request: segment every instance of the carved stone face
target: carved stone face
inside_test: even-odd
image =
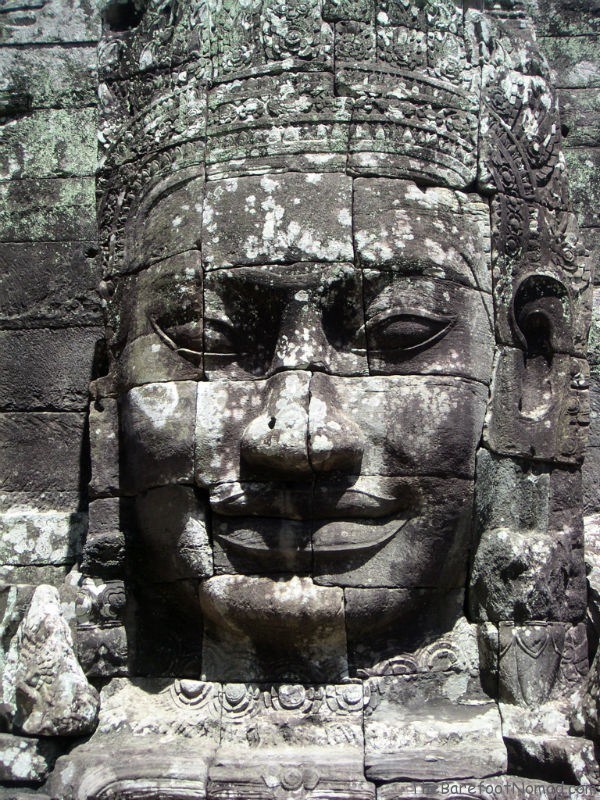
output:
[[[476,195],[435,188],[422,189],[401,179],[351,178],[343,174],[282,174],[203,183],[200,178],[166,189],[139,211],[129,245],[131,258],[161,258],[123,283],[119,306],[121,418],[125,489],[135,497],[139,570],[145,581],[181,587],[190,619],[204,620],[203,671],[208,678],[337,679],[375,662],[425,636],[434,618],[443,627],[462,603],[470,538],[476,448],[481,437],[493,356],[488,206]]]

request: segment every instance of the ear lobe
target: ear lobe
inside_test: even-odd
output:
[[[519,283],[514,293],[509,315],[516,347],[503,346],[498,349],[492,385],[492,392],[484,433],[485,442],[494,452],[558,463],[575,464],[581,462],[589,425],[588,370],[587,361],[572,355],[574,349],[571,327],[571,300],[567,287],[554,277],[542,275],[529,275]]]

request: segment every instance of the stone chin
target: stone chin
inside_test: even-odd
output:
[[[273,645],[284,650],[297,647],[298,640],[316,637],[320,633],[337,628],[336,620],[343,621],[344,605],[343,593],[341,588],[317,586],[309,577],[298,577],[272,578],[236,575],[223,575],[213,577],[200,584],[200,599],[202,610],[206,618],[221,630],[234,637],[248,637],[257,645]]]

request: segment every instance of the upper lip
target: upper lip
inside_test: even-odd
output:
[[[313,485],[302,484],[264,483],[247,481],[241,482],[231,482],[215,485],[210,492],[210,504],[213,511],[225,516],[253,516],[298,519],[315,519],[330,520],[347,518],[370,520],[399,515],[405,516],[409,508],[411,516],[415,514],[418,499],[413,480],[407,482],[397,479],[359,477],[354,479]]]

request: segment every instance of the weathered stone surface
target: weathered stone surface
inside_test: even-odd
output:
[[[247,264],[286,263],[313,260],[321,262],[349,261],[353,258],[351,235],[352,219],[351,213],[352,181],[344,175],[328,175],[315,172],[307,174],[293,173],[272,176],[252,177],[211,182],[208,186],[204,214],[203,237],[203,259],[209,269]]]
[[[580,736],[569,735],[568,704],[548,703],[526,710],[505,704],[500,704],[504,736],[508,751],[509,771],[518,774],[525,773],[534,777],[551,779],[577,785],[597,785],[598,777],[598,767],[594,752],[593,742]]]
[[[509,528],[499,528],[485,532],[479,543],[471,580],[478,616],[496,621],[503,619],[546,619],[561,620],[572,619],[576,621],[582,617],[585,606],[585,594],[581,551],[574,553],[570,536],[553,532],[549,534],[531,530],[522,534]],[[579,602],[573,602],[575,592],[581,596]]]
[[[514,704],[536,708],[548,700],[563,696],[571,699],[575,693],[581,693],[588,670],[587,636],[584,623],[572,627],[566,623],[544,622],[532,622],[521,626],[502,621],[499,626],[499,696],[502,701]]]
[[[117,493],[120,485],[119,470],[119,427],[118,404],[115,399],[101,397],[90,404],[89,413],[89,431],[90,457],[92,465],[89,487],[92,498]]]
[[[208,519],[205,513],[204,505],[193,488],[184,486],[165,486],[148,490],[135,498],[135,511],[138,528],[144,535],[133,539],[131,556],[136,565],[136,573],[150,581],[172,581],[190,578],[209,578],[213,573],[213,560]]]
[[[96,350],[104,332],[98,328],[68,328],[63,330],[43,329],[0,332],[0,397],[0,408],[4,411],[40,410],[49,411],[77,411],[86,408],[88,400],[88,388],[94,366]]]
[[[0,584],[11,585],[20,585],[25,584],[32,585],[47,584],[58,588],[64,584],[65,578],[69,571],[70,566],[36,565],[29,566],[9,565],[0,565]]]
[[[250,379],[282,370],[310,367],[340,375],[366,375],[368,371],[363,306],[363,274],[350,264],[300,263],[275,267],[244,267],[210,272],[206,275],[204,297],[204,368],[208,378]],[[250,303],[255,311],[250,319],[247,310]]]
[[[87,682],[75,657],[71,634],[61,612],[58,592],[54,588],[42,585],[35,590],[30,606],[16,633],[9,650],[3,678],[3,697],[9,708],[14,729],[30,735],[84,735],[94,730],[97,721],[98,694]]]
[[[0,55],[0,85],[2,92],[8,94],[8,104],[10,110],[11,96],[25,98],[27,108],[72,108],[95,105],[97,100],[96,48],[92,46],[73,47],[58,45],[45,47],[37,46],[28,48],[2,48]]]
[[[595,177],[598,171],[600,160],[600,148],[585,147],[580,148],[572,148],[564,152],[569,172],[572,191],[574,209],[578,217],[580,225],[585,228],[593,226],[597,227],[600,223],[600,213],[597,206],[598,200],[597,187]]]
[[[194,427],[196,412],[196,384],[192,382],[171,382],[167,383],[150,384],[133,389],[123,398],[120,410],[126,472],[122,480],[122,485],[132,491],[138,491],[155,486],[180,482],[191,482],[194,465]]]
[[[212,534],[215,574],[286,574],[305,575],[310,574],[312,566],[311,524],[304,520],[297,520],[261,518],[250,521],[212,515]]]
[[[97,9],[83,0],[54,0],[50,3],[41,5],[35,0],[12,7],[8,6],[4,11],[4,28],[0,41],[4,44],[18,44],[52,42],[95,42],[100,36],[100,15]]]
[[[206,680],[221,674],[231,681],[275,679],[279,681],[322,682],[330,676],[344,677],[347,673],[346,637],[342,589],[316,586],[310,579],[296,577],[276,580],[235,575],[214,577],[200,585],[200,600],[206,623],[202,667]]]
[[[403,676],[369,679],[372,701],[365,714],[365,771],[367,778],[385,783],[401,780],[448,780],[474,777],[483,778],[504,772],[506,768],[506,751],[502,738],[500,715],[496,704],[485,700],[464,697],[465,683],[459,679],[449,680],[445,686],[443,676],[438,675]]]
[[[85,479],[81,461],[81,455],[85,425],[85,414],[72,412],[18,412],[0,414],[0,439],[3,443],[0,458],[0,487],[7,491],[79,491]]]
[[[0,780],[9,784],[41,784],[51,770],[61,750],[60,744],[52,739],[25,738],[6,733],[0,733]],[[7,790],[6,798],[13,797],[18,798],[22,797],[19,790]]]
[[[100,275],[94,242],[3,243],[0,247],[0,324],[5,328],[63,327],[67,325],[87,325],[101,323],[100,299],[96,291]]]
[[[559,91],[559,98],[561,113],[561,120],[565,142],[568,147],[600,147],[600,89],[583,89],[567,89]]]
[[[3,153],[0,165],[0,180],[28,178],[77,177],[94,174],[96,164],[97,134],[97,112],[93,107],[75,110],[41,110],[5,123],[0,134],[0,143]]]
[[[10,505],[0,511],[0,563],[15,566],[54,565],[72,565],[81,551],[82,544],[87,528],[87,514],[76,511],[49,510],[29,505]],[[5,501],[0,504],[4,506]]]
[[[469,519],[472,501],[472,483],[467,480],[438,479],[415,476],[408,478],[396,478],[389,483],[381,479],[357,481],[345,494],[350,505],[360,509],[361,518],[329,522],[326,518],[316,523],[313,538],[315,580],[318,584],[357,587],[439,588],[454,589],[464,586],[468,545],[471,534]],[[322,496],[317,490],[316,498],[323,503],[331,502],[336,494],[331,485],[323,484]],[[361,515],[383,512],[385,500],[393,497],[389,515],[382,518]],[[340,494],[348,487],[345,481],[340,487]],[[363,504],[367,497],[372,502]]]
[[[1,242],[64,241],[94,239],[96,232],[95,213],[94,178],[47,178],[38,180],[26,179],[0,183],[0,198],[2,205],[0,210]]]
[[[192,171],[190,175],[179,175],[174,179],[168,179],[152,187],[138,203],[126,225],[124,263],[127,270],[146,265],[155,261],[194,249],[200,240],[205,187],[204,176],[197,177],[197,171]]]
[[[450,670],[479,672],[475,629],[463,618],[464,594],[461,590],[445,592],[420,589],[380,589],[346,588],[344,592],[350,676],[380,675],[424,673]]]
[[[490,449],[498,453],[569,464],[582,463],[589,423],[588,367],[585,361],[556,353],[550,363],[540,354],[527,359],[521,350],[510,348],[501,348],[498,353],[494,372],[492,398],[486,421],[484,437]]]
[[[355,246],[361,265],[368,268],[391,270],[407,276],[439,277],[487,292],[491,291],[490,254],[489,209],[478,195],[457,193],[445,188],[420,188],[410,181],[383,179],[357,179],[355,183],[353,206]]]
[[[440,779],[469,783],[467,793],[485,793],[478,780],[506,790],[506,771],[571,783],[598,782],[581,706],[588,655],[580,466],[589,421],[585,349],[591,300],[592,233],[579,236],[568,195],[556,91],[522,3],[361,0],[289,2],[107,4],[101,43],[99,237],[104,280],[98,291],[107,312],[106,354],[92,387],[90,528],[79,572],[69,575],[62,603],[72,617],[76,582],[77,652],[85,673],[101,682],[130,675],[106,688],[100,731],[59,765],[51,792],[64,800],[88,796],[196,796],[213,800],[348,797],[373,800],[383,784],[412,781],[413,795],[438,796]],[[579,81],[571,125],[593,118],[594,65],[587,65],[595,27],[585,0],[560,13],[551,12],[557,0],[538,0],[544,34],[561,32],[552,55],[565,80]],[[42,184],[28,179],[37,150],[25,147],[25,158],[10,161],[23,202],[10,203],[11,237],[68,238],[91,203],[69,216],[56,204],[32,234],[27,207],[38,217],[43,203],[24,197]],[[576,201],[584,225],[594,224],[593,149],[575,143]],[[17,80],[5,104],[15,128],[28,126],[34,99]],[[590,649],[594,650],[595,575],[592,563]],[[20,614],[10,608],[6,624],[11,636]],[[18,480],[38,475],[29,463]]]
[[[598,36],[593,34],[588,36],[574,36],[540,37],[540,43],[555,72],[558,87],[570,89],[577,88],[600,88],[600,69],[597,62]]]

